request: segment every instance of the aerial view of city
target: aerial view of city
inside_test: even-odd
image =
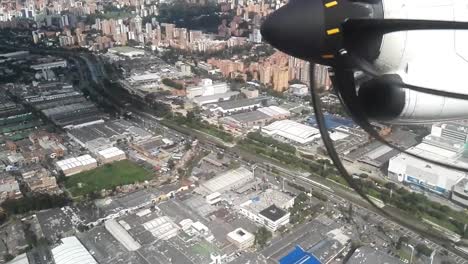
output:
[[[468,57],[459,44],[468,41],[465,34],[446,45],[426,32],[405,33],[403,42],[398,32],[379,37],[379,45],[363,45],[368,40],[361,31],[344,34],[345,51],[336,39],[344,29],[353,30],[352,21],[363,8],[374,18],[408,18],[412,13],[419,19],[441,19],[458,7],[460,20],[468,21],[468,0],[438,1],[406,0],[390,1],[237,0],[0,0],[0,263],[21,264],[276,264],[314,263],[379,264],[468,264],[468,103],[436,93],[422,95],[412,90],[395,90],[385,83],[385,74],[406,76],[388,83],[404,86],[402,80],[421,86],[439,85],[456,86],[466,74]],[[310,8],[324,14],[323,41],[286,27],[299,23],[285,12]],[[423,50],[430,50],[432,39],[455,49],[451,67],[438,68],[452,51],[435,52],[433,62],[427,56],[406,54],[420,48],[417,39],[424,42]],[[373,121],[362,120],[342,84],[349,67],[359,92],[361,108]],[[372,61],[380,80],[356,55]],[[347,36],[357,33],[363,42],[353,46]],[[363,52],[375,48],[381,52],[372,58]],[[397,49],[403,52],[397,61],[391,56]],[[310,56],[297,50],[311,46]],[[389,91],[404,91],[401,105],[397,94]],[[290,38],[285,44],[276,34]],[[319,50],[319,43],[333,48]],[[404,70],[389,70],[396,65]],[[305,30],[310,21],[303,20]]]

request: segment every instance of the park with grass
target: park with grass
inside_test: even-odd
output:
[[[110,190],[118,186],[140,182],[151,179],[153,174],[147,170],[128,160],[123,160],[103,165],[95,169],[77,174],[66,178],[65,183],[66,187],[74,197],[83,196],[100,191],[104,189]]]

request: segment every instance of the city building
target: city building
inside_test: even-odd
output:
[[[453,186],[467,175],[464,172],[444,167],[401,153],[389,160],[388,175],[391,179],[393,179],[423,188],[441,195],[449,196]],[[468,168],[468,164],[464,162],[455,160],[456,153],[451,151],[424,143],[418,145],[407,150],[409,152],[429,159],[454,165]]]
[[[252,87],[248,87],[246,88],[242,88],[241,91],[247,98],[248,99],[257,98],[259,95],[259,90]]]
[[[452,187],[452,191],[451,196],[452,201],[456,202],[456,203],[468,208],[468,178],[463,178]]]
[[[217,192],[221,193],[228,190],[240,187],[246,183],[253,180],[254,176],[251,171],[244,167],[239,167],[239,168],[231,170],[224,172],[217,176],[203,183],[201,183],[197,191],[202,194],[207,194],[205,195],[211,194]]]
[[[293,95],[298,96],[308,96],[310,93],[308,86],[304,84],[293,84],[291,85],[290,86],[290,91]]]
[[[226,82],[216,83],[212,83],[214,82],[210,79],[202,79],[199,85],[195,86],[190,86],[186,88],[186,94],[187,98],[192,99],[196,97],[203,96],[210,96],[218,94],[223,94],[228,92],[229,90],[228,84]]]
[[[36,164],[27,168],[22,168],[20,171],[24,182],[28,188],[31,192],[42,193],[48,193],[61,192],[57,184],[55,177],[51,175],[49,171],[40,165]]]
[[[138,250],[141,246],[138,242],[134,240],[132,236],[114,219],[109,219],[111,220],[107,220],[104,224],[107,231],[129,251],[134,251]]]
[[[276,231],[281,226],[289,223],[290,214],[287,210],[294,205],[295,196],[294,198],[285,193],[272,189],[267,189],[267,190],[254,193],[241,200],[236,202],[236,207],[242,215],[255,222],[264,226],[272,231]]]
[[[229,241],[239,249],[244,250],[253,246],[255,241],[255,236],[244,229],[242,228],[238,228],[233,231],[227,234],[227,240]]]
[[[211,205],[213,205],[221,201],[222,200],[221,193],[217,192],[213,192],[215,193],[212,193],[206,196],[206,201]]]
[[[215,105],[211,110],[211,111],[220,113],[223,115],[228,115],[241,112],[256,110],[256,109],[261,107],[262,105],[261,101],[256,99],[242,99],[240,100],[223,101],[221,102],[215,103]]]
[[[97,262],[78,239],[74,236],[68,237],[60,239],[61,244],[52,249],[51,251],[56,264],[97,264]]]
[[[303,249],[298,245],[293,250],[279,260],[279,264],[321,264],[321,263],[313,254],[308,252]]]
[[[242,128],[261,127],[274,120],[278,120],[287,118],[290,116],[290,112],[286,110],[276,106],[262,107],[255,111],[236,114],[221,118],[219,121],[233,128]]]
[[[143,74],[137,74],[132,76],[127,79],[130,84],[133,85],[141,85],[156,84],[160,82],[161,78],[160,74],[158,73],[147,73]]]
[[[227,101],[236,96],[239,95],[239,91],[229,91],[225,93],[211,95],[205,96],[201,96],[193,98],[193,103],[199,106],[201,106],[209,104],[216,103],[220,101]]]
[[[271,121],[275,119],[274,118],[260,111],[256,110],[256,111],[241,113],[221,118],[220,122],[229,126],[236,129],[245,128],[249,128],[257,126],[260,127],[264,126]]]
[[[269,125],[262,128],[262,133],[271,136],[275,137],[279,137],[285,140],[298,144],[304,145],[312,142],[320,137],[319,130],[313,127],[289,120],[280,120],[282,121],[277,121]]]
[[[290,213],[280,208],[273,204],[269,207],[265,209],[258,213],[258,216],[263,220],[261,220],[266,228],[272,231],[276,231],[279,227],[283,226],[289,223],[290,219]]]
[[[409,184],[448,197],[456,184],[466,177],[466,173],[462,171],[451,169],[418,159],[403,153],[401,153],[389,160],[388,175],[391,179]],[[468,128],[461,123],[450,122],[442,124],[436,124],[432,126],[431,134],[425,137],[421,143],[407,150],[408,152],[433,160],[456,166],[468,168],[468,162],[463,155],[464,147],[468,132]]]
[[[40,71],[44,70],[48,70],[56,68],[63,68],[67,67],[67,61],[65,60],[56,60],[54,61],[48,62],[32,65],[31,66],[32,69]]]
[[[109,163],[126,159],[126,155],[124,151],[121,150],[116,147],[112,147],[100,151],[97,153],[97,157],[100,162],[103,163]]]
[[[364,247],[357,248],[351,256],[347,262],[347,264],[373,264],[377,263],[396,264],[401,264],[406,263],[399,259],[391,256],[384,252],[375,249],[368,246],[362,246]]]
[[[143,227],[148,231],[155,237],[162,240],[167,240],[176,236],[179,230],[179,228],[170,218],[166,216],[162,216],[149,221],[144,223]]]
[[[97,160],[93,158],[89,155],[84,155],[82,156],[70,158],[63,160],[57,161],[56,164],[57,168],[64,173],[65,176],[69,176],[85,171],[93,169],[97,167]]]
[[[0,201],[2,202],[8,199],[15,199],[22,198],[23,196],[20,190],[19,185],[14,176],[11,175],[7,173],[3,173],[1,174],[0,175]]]
[[[127,46],[123,47],[115,47],[108,49],[109,54],[110,53],[119,55],[124,56],[129,58],[140,57],[144,56],[146,51],[130,47],[125,47]]]
[[[350,237],[345,234],[343,228],[338,228],[330,231],[326,233],[326,238],[316,244],[307,250],[312,253],[321,263],[329,263],[338,256],[344,251],[345,251],[348,245],[351,240]]]

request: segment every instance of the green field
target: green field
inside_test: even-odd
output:
[[[72,194],[74,196],[80,196],[104,189],[110,189],[122,185],[130,184],[136,182],[142,182],[151,178],[151,173],[143,168],[127,160],[119,161],[110,164],[102,165],[101,167],[74,175],[66,178],[65,185]],[[77,186],[81,183],[81,187]]]

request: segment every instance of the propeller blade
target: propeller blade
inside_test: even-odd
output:
[[[312,62],[309,62],[309,82],[310,88],[309,88],[311,92],[315,91],[316,88],[315,73],[316,64]]]
[[[386,34],[393,32],[415,30],[468,30],[468,22],[448,21],[426,20],[391,19],[348,19],[342,24],[345,38],[349,38],[352,42],[361,40],[352,36],[370,33]]]

